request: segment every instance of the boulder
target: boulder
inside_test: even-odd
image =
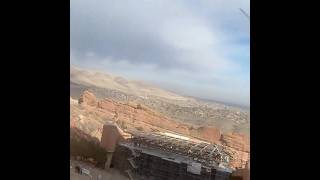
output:
[[[79,104],[83,104],[91,106],[96,106],[97,104],[96,96],[92,93],[88,91],[84,91],[82,95],[80,97],[78,101]]]

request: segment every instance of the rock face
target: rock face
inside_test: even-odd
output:
[[[250,155],[250,145],[249,138],[248,138],[243,135],[235,133],[226,133],[221,136],[221,142],[224,146],[225,145],[227,151],[233,156],[233,160],[230,162],[233,167],[244,168],[247,164],[248,161],[249,163]]]
[[[236,132],[250,136],[250,109],[243,107],[238,107],[217,102],[190,97],[183,96],[160,88],[137,81],[126,80],[125,78],[118,77],[111,74],[106,74],[94,71],[70,67],[70,95],[78,100],[84,90],[89,90],[95,94],[97,98],[108,98],[120,102],[134,102],[145,106],[170,118],[190,123],[197,126],[211,126],[219,128],[222,132]]]
[[[80,128],[89,134],[98,138],[101,139],[103,125],[106,120],[110,120],[118,124],[123,129],[131,130],[154,131],[170,131],[197,138],[213,143],[218,143],[224,145],[227,151],[234,157],[230,163],[232,167],[244,168],[249,158],[250,149],[249,146],[250,143],[248,138],[242,134],[228,133],[224,134],[218,128],[211,126],[197,126],[170,118],[152,110],[142,105],[133,102],[125,103],[109,99],[103,99],[98,101],[93,93],[86,91],[80,96],[79,104],[73,105],[71,109],[72,113],[71,117],[72,125]],[[81,113],[83,117],[78,117]]]
[[[96,96],[92,93],[88,91],[84,91],[80,98],[79,98],[78,102],[79,104],[83,104],[91,106],[96,106],[97,104]]]
[[[120,133],[115,125],[109,124],[107,124],[103,126],[103,131],[101,139],[101,146],[108,152],[114,152],[116,148],[116,144],[117,144],[120,138]]]
[[[234,177],[239,177],[243,180],[250,180],[250,161],[248,161],[245,168],[238,169],[233,172],[231,176]],[[236,178],[232,178],[230,179],[234,179]]]
[[[100,146],[99,139],[92,137],[91,135],[84,132],[80,129],[73,127],[74,128],[70,128],[70,156],[77,157],[85,157],[83,158],[90,157],[91,161],[98,162],[98,164],[103,165],[105,161],[106,154],[105,150],[101,147]]]
[[[223,144],[230,147],[240,151],[246,152],[250,152],[250,144],[249,139],[245,136],[240,134],[234,133],[226,133],[221,136],[221,140]]]
[[[171,119],[138,104],[124,104],[107,99],[104,99],[98,102],[98,108],[102,109],[116,120],[120,120],[126,123],[133,123],[137,121],[140,122],[165,129],[186,135],[202,139],[211,142],[215,142],[219,141],[221,134],[220,130],[214,127],[199,127],[195,128],[190,124],[180,122]]]
[[[215,143],[219,142],[219,141],[221,137],[221,131],[217,128],[209,126],[205,127],[201,127],[195,130],[199,133],[198,138],[204,139],[210,142]]]
[[[250,169],[245,168],[243,169],[237,169],[234,173],[233,171],[232,177],[239,177],[243,180],[250,180]]]

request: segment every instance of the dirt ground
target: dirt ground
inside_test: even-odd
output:
[[[104,170],[104,169],[97,168],[90,164],[79,161],[74,160],[70,160],[70,180],[129,180],[129,178],[125,177],[125,176],[115,169]],[[90,171],[91,177],[81,174],[77,173],[75,169],[75,167],[78,165]],[[99,177],[100,174],[100,179]]]

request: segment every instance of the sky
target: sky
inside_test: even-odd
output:
[[[250,20],[239,11],[240,7],[250,15],[250,0],[140,0],[136,1],[130,0],[70,0],[70,61],[72,65],[88,69],[94,69],[119,75],[132,80],[141,80],[180,94],[242,105],[250,106]]]

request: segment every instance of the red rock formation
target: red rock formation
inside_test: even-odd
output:
[[[103,109],[110,111],[115,112],[116,108],[116,106],[114,102],[110,100],[106,99],[103,100],[98,102],[98,108]]]
[[[96,106],[97,104],[96,96],[92,93],[88,91],[84,91],[80,98],[79,98],[78,102],[79,104],[83,104],[91,106]]]
[[[217,128],[211,126],[207,126],[205,127],[201,127],[197,128],[197,130],[199,134],[197,137],[196,135],[196,137],[206,140],[210,142],[215,143],[219,142],[221,135],[221,131]]]
[[[155,127],[164,129],[178,133],[188,136],[195,137],[213,143],[219,143],[223,144],[226,148],[226,150],[232,154],[233,158],[230,163],[232,167],[240,167],[244,168],[249,158],[250,150],[250,144],[249,140],[246,136],[238,134],[232,133],[221,134],[220,130],[214,127],[193,127],[191,124],[183,123],[179,121],[171,119],[165,116],[151,110],[143,106],[132,103],[128,104],[118,102],[108,99],[104,99],[98,102],[97,103],[95,96],[91,92],[85,91],[79,100],[79,104],[87,104],[86,111],[94,113],[98,116],[104,119],[112,119],[117,122],[118,121],[123,122],[129,126],[138,127],[142,126],[144,129],[148,127]]]
[[[231,178],[232,179],[236,179],[233,177],[239,177],[243,180],[250,180],[250,161],[248,161],[245,167],[246,168],[237,169],[232,173]]]
[[[202,127],[194,128],[189,124],[179,122],[171,119],[151,110],[150,110],[145,107],[141,108],[141,105],[132,104],[124,104],[107,99],[105,99],[98,102],[98,108],[102,109],[105,113],[110,115],[109,119],[111,118],[129,123],[134,123],[135,121],[142,122],[147,124],[165,129],[186,135],[199,138],[211,142],[218,142],[220,138],[221,134],[220,130],[214,127]]]
[[[118,128],[114,125],[110,124],[105,124],[103,127],[103,131],[101,139],[101,145],[106,151],[110,152],[114,152],[117,144],[121,136],[119,130],[118,132]]]
[[[246,168],[245,167],[250,158],[250,145],[249,138],[243,135],[235,133],[226,133],[221,136],[221,142],[226,148],[226,150],[232,154],[233,158],[230,163],[232,167],[242,168]]]
[[[181,123],[168,118],[160,114],[140,105],[132,104],[125,104],[113,101],[108,99],[105,99],[98,102],[98,108],[102,109],[105,113],[109,114],[112,118],[116,120],[120,120],[129,123],[133,123],[136,121],[140,122],[161,128],[179,133],[184,134],[190,135],[189,129],[190,125],[183,124]]]
[[[241,151],[246,152],[250,152],[250,145],[249,138],[244,135],[239,134],[235,133],[226,133],[221,136],[221,140],[223,144],[227,146],[235,149]]]
[[[232,177],[239,177],[243,180],[250,180],[250,169],[245,168],[243,169],[238,169],[232,173],[232,175],[231,179],[236,179]]]

